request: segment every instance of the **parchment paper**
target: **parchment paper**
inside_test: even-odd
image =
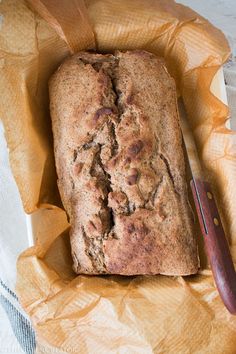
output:
[[[71,269],[71,261],[68,231],[69,225],[58,194],[52,146],[52,137],[48,103],[48,79],[63,59],[71,53],[85,48],[108,52],[118,49],[143,48],[165,57],[168,69],[176,81],[179,93],[183,98],[207,177],[212,182],[231,247],[231,252],[236,263],[236,134],[225,127],[229,109],[210,93],[210,84],[216,72],[229,56],[229,47],[222,33],[195,12],[170,0],[163,1],[145,0],[86,0],[85,4],[79,0],[56,0],[31,1],[27,4],[22,0],[1,0],[0,13],[3,18],[0,31],[0,113],[4,123],[10,154],[11,165],[26,212],[33,214],[36,245],[23,253],[18,260],[17,291],[21,302],[31,319],[37,334],[37,353],[50,352],[58,348],[59,352],[90,353],[236,353],[236,319],[227,312],[219,297],[209,269],[201,269],[199,275],[185,278],[160,276],[118,277],[112,276],[100,277],[76,276]],[[195,237],[201,237],[197,231]]]

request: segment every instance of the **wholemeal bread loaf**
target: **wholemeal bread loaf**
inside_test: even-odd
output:
[[[113,56],[81,52],[71,57],[62,64],[50,80],[50,107],[54,140],[54,147],[59,189],[64,207],[68,214],[71,225],[71,245],[75,272],[89,274],[120,274],[124,275],[149,274],[186,275],[196,273],[198,268],[198,258],[196,241],[193,234],[193,220],[188,200],[182,142],[177,108],[175,84],[165,68],[163,60],[150,53],[143,51],[116,52]]]

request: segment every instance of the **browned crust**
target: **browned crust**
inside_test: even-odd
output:
[[[79,53],[66,60],[50,80],[50,106],[54,138],[54,145],[59,188],[64,206],[71,220],[71,240],[74,269],[77,273],[98,274],[102,273],[130,275],[139,274],[156,274],[183,275],[196,273],[198,268],[198,260],[196,240],[193,235],[193,223],[187,197],[183,151],[176,102],[175,81],[170,77],[161,59],[144,51],[132,51],[124,53],[118,52],[113,55],[105,55],[86,53]]]

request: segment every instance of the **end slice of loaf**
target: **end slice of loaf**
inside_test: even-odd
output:
[[[69,216],[71,224],[71,244],[75,272],[89,274],[120,274],[124,275],[149,274],[186,275],[196,273],[198,269],[198,257],[196,240],[193,233],[193,222],[187,194],[185,168],[177,107],[175,83],[166,70],[163,60],[150,53],[143,51],[116,52],[115,55],[102,55],[83,52],[75,55],[65,61],[50,80],[50,107],[54,139],[54,147],[59,189],[63,204]]]

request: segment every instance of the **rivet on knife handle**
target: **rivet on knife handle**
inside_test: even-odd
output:
[[[209,184],[206,182],[199,179],[193,179],[191,182],[191,187],[202,232],[204,236],[207,255],[211,266],[216,285],[222,300],[231,314],[236,314],[236,274],[228,245],[217,208],[214,197]]]

